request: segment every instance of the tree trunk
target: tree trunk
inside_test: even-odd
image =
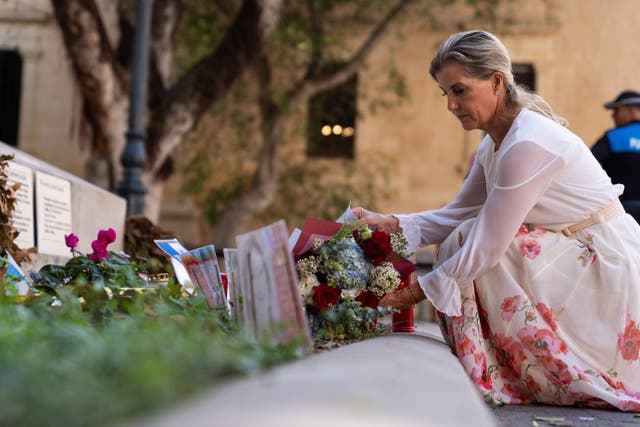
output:
[[[158,178],[163,167],[184,136],[193,130],[202,115],[217,99],[223,95],[259,53],[278,23],[282,0],[244,0],[239,12],[220,45],[212,48],[212,52],[179,79],[173,87],[167,88],[172,60],[172,44],[182,11],[182,2],[178,0],[156,0],[154,4],[149,81],[149,123],[146,142],[149,161],[143,179],[149,188],[146,213],[154,223],[158,220],[163,183]],[[87,177],[113,191],[121,179],[120,156],[124,147],[129,105],[129,75],[133,35],[133,21],[131,0],[119,0],[120,41],[116,50],[112,47],[96,0],[50,0],[83,97],[85,121],[91,128],[94,142],[90,161],[87,165]]]
[[[124,137],[128,108],[128,80],[114,60],[115,55],[112,49],[98,8],[94,0],[52,0],[55,16],[60,26],[67,50],[72,59],[72,64],[79,82],[83,96],[85,118],[92,128],[94,144],[91,149],[98,153],[91,156],[94,165],[89,165],[94,173],[90,177],[98,182],[107,183],[109,190],[114,190],[119,175],[119,155],[124,145]],[[110,173],[111,176],[104,177],[101,173]]]
[[[167,92],[160,107],[153,112],[148,141],[149,168],[154,175],[158,173],[170,155],[178,146],[183,136],[194,129],[203,114],[208,110],[215,100],[224,95],[242,73],[260,53],[278,22],[282,0],[245,0],[238,14],[218,48],[199,62]]]
[[[226,208],[217,225],[214,242],[218,247],[235,247],[235,236],[248,228],[249,222],[259,213],[265,210],[273,201],[277,193],[278,185],[278,176],[276,168],[278,147],[280,142],[282,130],[287,118],[286,113],[282,111],[270,97],[271,72],[269,62],[265,56],[261,56],[254,67],[258,81],[261,124],[262,147],[258,159],[258,165],[253,177],[251,190],[237,198]]]

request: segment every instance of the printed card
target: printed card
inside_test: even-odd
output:
[[[209,245],[186,252],[179,255],[192,281],[204,294],[210,307],[224,307],[229,309],[226,296],[222,282],[219,266],[214,245]]]
[[[188,289],[193,286],[188,273],[182,263],[180,255],[189,251],[180,243],[179,239],[174,238],[170,239],[157,239],[153,241],[161,250],[171,257],[171,263],[179,283],[184,287]]]
[[[257,230],[237,236],[240,292],[243,300],[242,309],[242,317],[246,321],[245,328],[258,340],[262,338],[265,332],[279,326],[283,327],[279,341],[288,342],[298,335],[310,341],[308,328],[298,287],[298,279],[291,253],[288,249],[286,224],[281,220],[275,223]]]

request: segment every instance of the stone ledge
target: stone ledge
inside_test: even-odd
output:
[[[418,332],[413,334],[393,334],[349,345],[326,353],[316,354],[290,364],[281,366],[256,377],[236,380],[205,393],[171,410],[119,425],[119,427],[194,427],[215,425],[228,427],[251,426],[334,426],[359,426],[448,427],[471,426],[479,427],[499,425],[477,392],[456,358],[438,336],[434,335],[434,327],[418,327]]]

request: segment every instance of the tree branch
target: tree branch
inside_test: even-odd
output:
[[[242,5],[234,21],[217,49],[200,61],[167,92],[161,107],[155,113],[152,122],[154,126],[149,129],[149,141],[152,146],[149,152],[149,165],[154,174],[169,155],[178,145],[182,136],[196,126],[201,116],[215,101],[225,93],[260,52],[276,25],[279,17],[282,0],[245,0]],[[162,146],[158,145],[156,141],[163,141]]]
[[[350,59],[335,71],[327,73],[321,73],[314,76],[308,75],[299,82],[289,93],[288,97],[290,104],[290,108],[295,106],[312,96],[318,93],[332,88],[344,83],[354,76],[376,46],[384,37],[395,21],[408,5],[414,2],[414,0],[400,0],[387,14],[372,31],[363,43]]]
[[[159,105],[165,97],[169,84],[173,59],[173,42],[182,17],[184,6],[181,0],[155,0],[154,3],[150,50],[149,87],[149,106]]]
[[[94,0],[52,0],[55,16],[61,29],[65,44],[85,100],[89,104],[89,108],[98,121],[103,117],[108,117],[113,104],[119,101],[121,95],[128,85],[125,77],[115,60],[115,54],[110,43],[98,8]]]

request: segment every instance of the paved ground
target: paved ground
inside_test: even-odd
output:
[[[493,414],[497,417],[502,427],[527,427],[538,426],[542,427],[553,426],[588,427],[615,427],[640,426],[640,418],[636,418],[633,413],[626,413],[617,411],[586,409],[567,407],[560,407],[529,405],[525,406],[509,405],[492,409]]]

